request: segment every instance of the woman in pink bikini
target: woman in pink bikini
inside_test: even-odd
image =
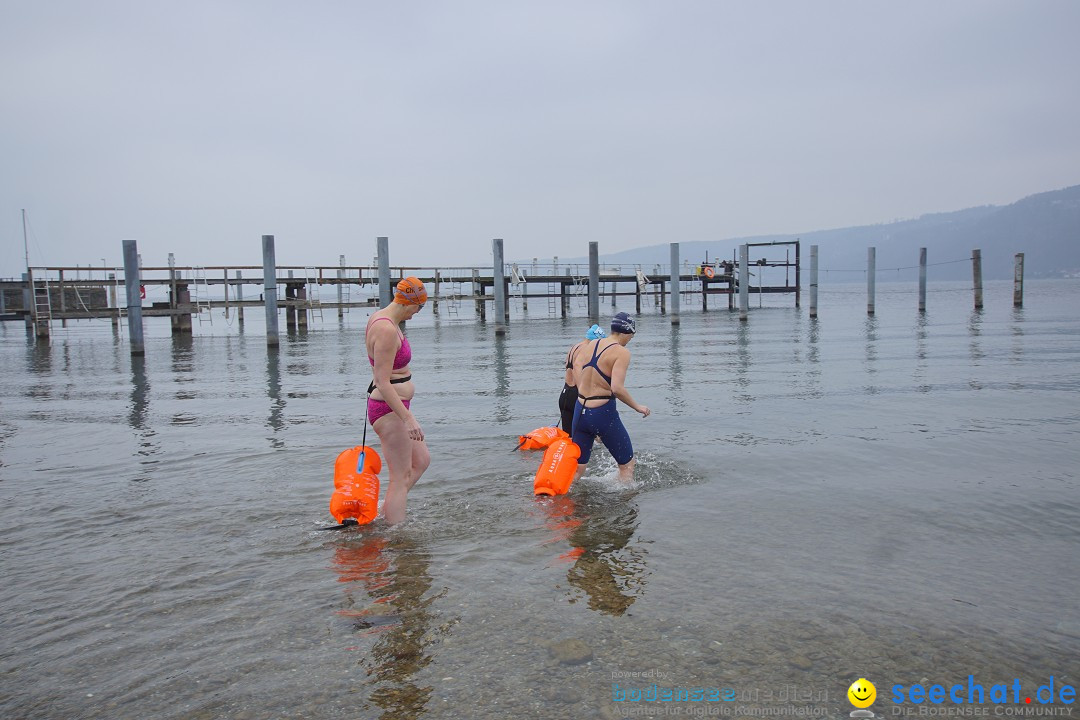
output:
[[[370,316],[365,333],[365,344],[373,372],[373,380],[368,389],[368,420],[381,441],[383,456],[389,469],[389,477],[383,509],[384,519],[391,525],[405,519],[407,493],[429,466],[430,455],[420,426],[409,407],[415,391],[409,366],[413,355],[408,340],[398,329],[399,325],[415,316],[423,307],[428,295],[419,278],[410,276],[400,281],[395,288],[393,301]]]

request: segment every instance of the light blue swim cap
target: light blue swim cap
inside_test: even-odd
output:
[[[594,340],[606,337],[606,334],[602,328],[598,325],[594,323],[587,331],[585,337],[589,340]]]

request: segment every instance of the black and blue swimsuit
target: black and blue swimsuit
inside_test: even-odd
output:
[[[581,450],[578,464],[585,464],[589,461],[594,441],[598,436],[619,465],[624,465],[632,459],[633,455],[632,443],[618,413],[614,394],[595,396],[578,396],[578,404],[573,421],[572,440]],[[610,387],[611,377],[599,369],[598,360],[608,349],[617,343],[612,341],[601,350],[597,339],[591,358],[582,368],[593,368]],[[584,403],[588,400],[609,400],[595,407],[586,407]]]

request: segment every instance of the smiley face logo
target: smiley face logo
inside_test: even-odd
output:
[[[849,687],[847,695],[852,705],[858,708],[866,708],[870,706],[876,698],[876,690],[875,686],[864,678],[860,678]]]

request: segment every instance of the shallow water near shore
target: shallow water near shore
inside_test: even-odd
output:
[[[862,676],[877,684],[876,713],[890,717],[892,685],[1020,682],[1029,695],[1045,683],[1080,685],[1080,318],[1080,282],[1028,282],[1024,309],[1012,308],[1010,283],[988,283],[984,311],[975,312],[963,284],[932,284],[928,312],[920,316],[912,288],[880,283],[876,315],[867,317],[864,286],[823,286],[818,320],[778,298],[743,322],[725,309],[703,313],[686,299],[677,326],[649,301],[631,345],[630,391],[654,412],[648,419],[621,408],[639,460],[633,487],[620,486],[613,460],[599,445],[588,473],[563,497],[535,499],[530,488],[540,454],[514,452],[518,434],[557,422],[564,352],[589,326],[581,307],[567,320],[516,305],[505,337],[466,313],[422,316],[408,326],[417,396],[413,409],[424,428],[434,462],[411,494],[406,523],[327,531],[334,457],[362,440],[364,392],[371,375],[360,341],[367,311],[325,318],[267,350],[262,316],[250,312],[243,332],[220,316],[185,338],[170,336],[167,321],[147,321],[145,358],[130,357],[126,336],[102,322],[55,327],[51,343],[38,344],[13,322],[0,327],[0,551],[3,561],[0,711],[4,717],[215,718],[623,717],[630,704],[617,693],[651,687],[733,689],[733,702],[636,703],[635,710],[751,716],[770,709],[833,717],[848,715],[847,687]]]

